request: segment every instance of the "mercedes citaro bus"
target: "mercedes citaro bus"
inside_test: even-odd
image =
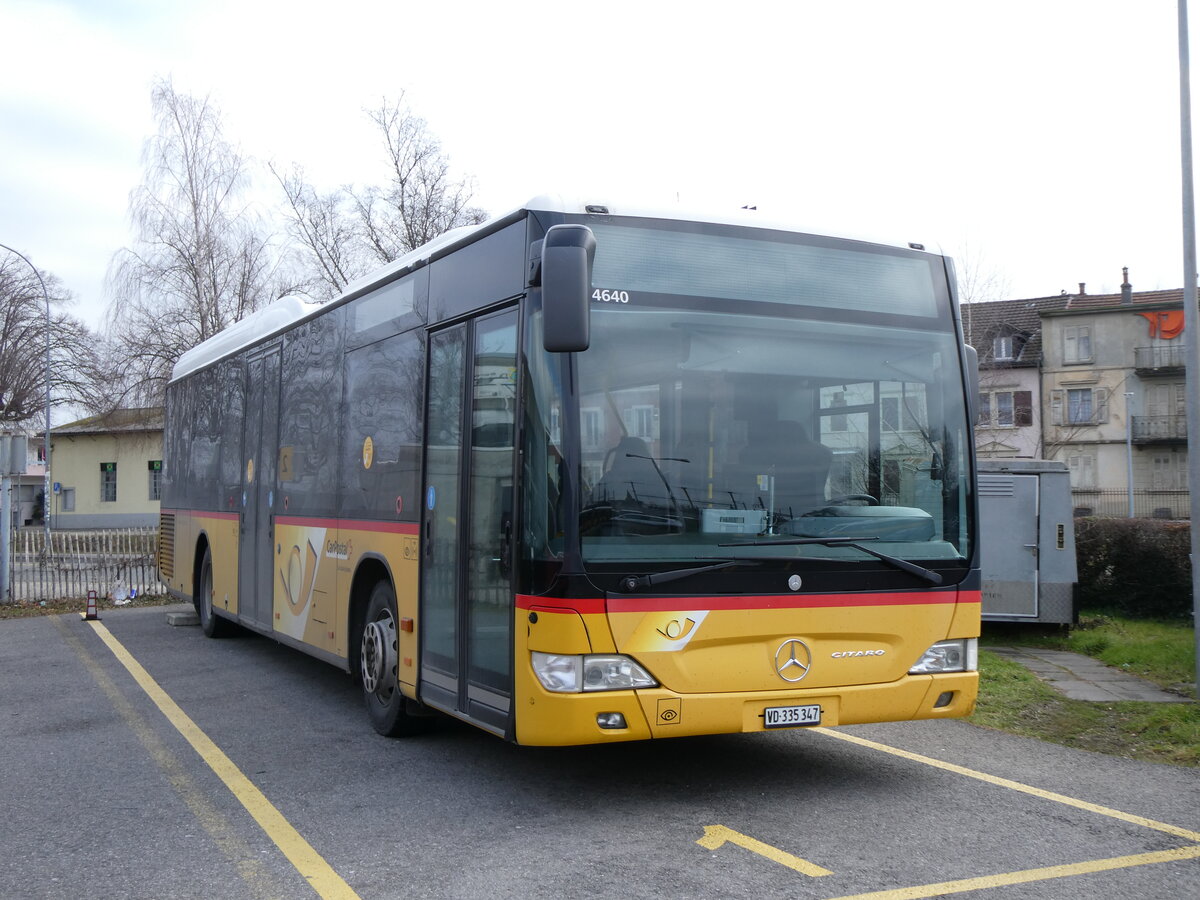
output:
[[[523,745],[560,745],[967,715],[976,701],[980,601],[972,456],[973,361],[961,337],[951,262],[921,246],[833,237],[757,219],[754,213],[706,215],[540,197],[510,214],[440,236],[321,305],[281,300],[187,352],[176,364],[167,394],[159,568],[175,597],[194,601],[205,633],[214,637],[237,624],[327,661],[358,678],[373,728],[393,736],[418,731],[440,712]]]

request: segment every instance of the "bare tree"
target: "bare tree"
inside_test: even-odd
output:
[[[283,190],[287,205],[285,215],[289,235],[307,262],[305,269],[311,273],[305,287],[305,292],[321,300],[329,299],[343,291],[347,284],[369,267],[362,251],[355,220],[348,208],[346,191],[340,190],[321,195],[305,181],[303,169],[295,163],[289,173],[282,173],[273,163],[268,166]]]
[[[158,404],[178,356],[286,291],[277,281],[278,261],[259,219],[239,200],[248,180],[248,161],[223,137],[219,110],[206,98],[199,99],[176,92],[170,80],[157,83],[152,92],[152,106],[159,130],[147,142],[143,153],[144,181],[131,192],[130,211],[136,236],[134,248],[118,251],[110,271],[111,315],[107,353],[114,366],[108,381],[114,403],[138,402],[141,406]]]
[[[295,166],[288,174],[271,167],[284,192],[290,235],[301,247],[310,271],[310,293],[324,300],[341,292],[348,282],[376,266],[387,263],[455,227],[481,223],[487,213],[471,205],[473,186],[471,180],[451,178],[449,160],[437,138],[429,132],[427,123],[403,103],[403,96],[393,103],[384,98],[378,108],[367,113],[382,133],[387,163],[387,183],[357,189],[350,186],[322,195],[304,181],[302,169]]]
[[[486,217],[484,211],[470,206],[472,185],[469,179],[453,180],[449,174],[449,161],[438,139],[429,132],[425,120],[416,116],[403,101],[403,93],[397,101],[391,103],[385,97],[378,108],[368,114],[383,134],[389,168],[389,183],[383,187],[371,187],[352,194],[365,238],[381,263],[387,263],[454,227],[481,223]]]
[[[50,341],[50,394],[52,404],[89,403],[92,395],[90,377],[96,338],[83,322],[64,311],[71,298],[56,277],[39,269],[37,275],[25,261],[5,251],[0,251],[0,423],[11,424],[40,421],[45,412],[47,365],[47,327]],[[49,299],[50,317],[47,322],[47,294]]]
[[[1011,288],[1009,279],[1002,271],[992,266],[984,254],[972,248],[968,242],[964,242],[959,252],[954,255],[960,303],[971,303],[1010,299]]]

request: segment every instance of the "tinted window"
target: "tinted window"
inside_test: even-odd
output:
[[[281,391],[280,458],[279,476],[283,505],[275,507],[280,514],[334,515],[336,508],[336,470],[341,418],[342,378],[341,309],[302,323],[287,334],[283,347]]]
[[[342,460],[342,514],[416,521],[421,507],[418,501],[421,449],[421,419],[423,380],[423,343],[419,332],[411,332],[386,339],[346,354],[346,420]]]

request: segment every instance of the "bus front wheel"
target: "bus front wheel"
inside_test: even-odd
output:
[[[362,690],[369,716],[376,731],[384,736],[399,736],[413,734],[426,729],[428,722],[427,718],[410,715],[406,709],[407,701],[398,686],[398,634],[396,620],[394,591],[389,583],[381,581],[375,585],[370,596],[361,638],[360,669]]]

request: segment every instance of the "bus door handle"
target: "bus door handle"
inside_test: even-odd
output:
[[[506,576],[510,575],[511,565],[512,539],[512,520],[505,520],[502,531],[502,535],[499,552],[500,556],[492,558],[492,561],[498,563],[502,574]]]

